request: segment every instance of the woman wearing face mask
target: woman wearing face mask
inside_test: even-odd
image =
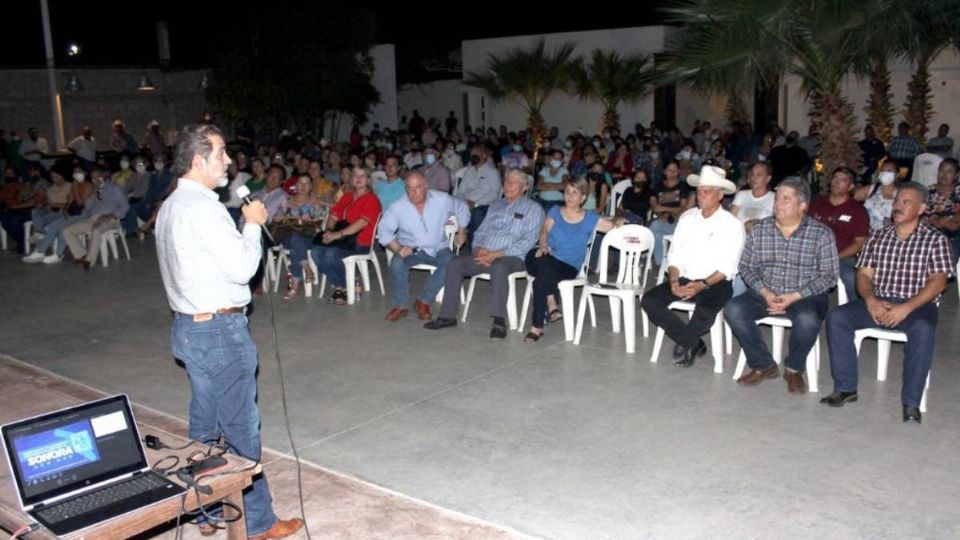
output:
[[[453,140],[446,142],[442,161],[444,165],[451,173],[455,173],[464,167],[462,159],[456,150]]]
[[[145,161],[141,158],[136,158],[134,162],[133,174],[130,175],[124,187],[124,192],[130,203],[136,203],[142,200],[146,195],[149,185],[149,176]]]
[[[646,225],[647,217],[650,207],[653,194],[646,172],[639,168],[633,175],[631,188],[625,191],[618,204],[616,211],[616,216],[625,218],[628,223],[633,224]]]
[[[615,153],[609,157],[606,169],[616,181],[632,177],[634,165],[634,161],[629,152],[629,148],[626,143],[622,142],[616,146]]]
[[[122,188],[126,188],[127,183],[129,178],[133,175],[133,171],[129,155],[125,154],[121,156],[119,164],[119,171],[115,172],[112,179],[116,184]]]
[[[858,188],[853,195],[855,199],[862,202],[869,218],[871,231],[878,231],[891,223],[892,210],[897,189],[896,182],[898,167],[896,163],[888,159],[883,163],[877,176],[878,182]]]
[[[539,192],[539,197],[541,204],[546,211],[552,207],[563,203],[564,199],[563,190],[563,182],[569,178],[569,172],[563,166],[563,159],[564,153],[560,150],[554,150],[549,153],[549,160],[545,167],[539,173],[536,187]]]
[[[594,162],[590,167],[586,177],[588,184],[588,196],[586,201],[582,207],[586,210],[592,210],[601,215],[605,212],[610,191],[613,183],[610,174],[605,171],[603,165],[598,162]]]

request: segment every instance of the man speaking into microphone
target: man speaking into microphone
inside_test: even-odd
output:
[[[259,462],[261,454],[259,410],[256,401],[257,349],[250,335],[244,308],[251,300],[248,283],[258,266],[261,255],[261,226],[267,220],[267,211],[261,202],[255,201],[241,208],[246,223],[240,233],[214,190],[227,184],[226,170],[230,162],[222,134],[215,125],[187,125],[178,135],[175,144],[174,168],[180,177],[175,190],[162,205],[156,224],[156,242],[162,279],[174,319],[171,339],[173,354],[185,364],[192,390],[189,417],[190,438],[215,438],[221,432],[237,454]],[[245,520],[250,539],[283,538],[299,530],[303,524],[301,519],[278,520],[273,510],[271,497],[265,475],[260,475],[244,494]],[[213,525],[202,522],[200,532],[206,536],[217,532]]]

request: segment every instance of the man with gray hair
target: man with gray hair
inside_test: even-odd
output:
[[[386,320],[393,322],[407,315],[410,298],[409,283],[409,270],[417,264],[431,264],[437,268],[426,281],[420,295],[414,302],[414,309],[421,320],[431,320],[430,304],[443,286],[448,262],[454,257],[445,235],[446,222],[455,217],[458,229],[455,241],[456,246],[462,246],[466,239],[466,230],[470,217],[468,206],[461,200],[441,191],[430,190],[424,173],[418,170],[409,173],[405,180],[405,195],[392,204],[383,214],[378,229],[378,242],[394,254],[389,266],[392,280],[394,307],[387,313]]]
[[[939,301],[948,279],[955,273],[949,242],[944,235],[921,219],[926,208],[927,191],[920,183],[908,182],[898,188],[892,215],[893,224],[873,234],[864,246],[857,263],[856,285],[861,298],[833,309],[827,319],[827,331],[832,375],[835,382],[835,391],[820,401],[835,408],[857,400],[857,355],[854,343],[855,331],[865,328],[884,328],[902,331],[908,336],[904,347],[903,380],[901,394],[903,421],[921,422],[920,404],[933,357]]]
[[[806,383],[803,377],[806,357],[815,343],[828,308],[828,292],[836,286],[838,275],[838,257],[833,233],[827,226],[806,215],[810,200],[810,186],[800,177],[788,177],[780,183],[775,196],[773,216],[758,221],[747,236],[739,264],[739,272],[749,289],[743,294],[731,300],[724,309],[725,318],[743,348],[750,371],[737,380],[739,384],[751,386],[778,375],[779,371],[755,322],[768,316],[788,317],[792,324],[783,377],[791,394],[806,393]]]
[[[506,324],[508,288],[508,277],[511,273],[524,271],[524,255],[536,245],[544,218],[543,208],[523,193],[529,188],[526,174],[519,170],[513,169],[508,171],[503,185],[504,198],[493,201],[474,237],[471,254],[462,254],[450,261],[447,267],[442,306],[438,318],[425,324],[425,328],[433,330],[455,326],[461,285],[464,278],[483,273],[490,273],[493,292],[489,312],[494,322],[489,336],[494,339],[506,338]]]

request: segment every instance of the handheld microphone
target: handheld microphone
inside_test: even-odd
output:
[[[248,204],[252,203],[252,200],[250,198],[250,190],[246,185],[240,186],[236,189],[236,194],[241,198]],[[261,224],[260,226],[263,232],[273,245],[277,244],[269,231],[265,224]]]

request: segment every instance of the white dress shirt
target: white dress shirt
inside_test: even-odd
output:
[[[242,233],[238,232],[224,205],[220,203],[216,193],[194,180],[180,178],[176,189],[163,204],[156,223],[156,242],[162,279],[171,309],[176,312],[187,314],[211,313],[223,308],[239,307],[248,304],[251,298],[248,282],[256,271],[262,254],[260,226],[246,223]]]
[[[457,196],[464,200],[473,201],[476,206],[487,206],[499,198],[502,185],[500,174],[489,159],[486,163],[479,167],[469,166],[458,186]]]
[[[693,280],[705,279],[718,270],[729,280],[733,279],[737,271],[745,234],[742,223],[735,216],[720,207],[708,218],[704,218],[700,208],[692,208],[683,213],[678,221],[668,253],[668,266],[678,267],[680,276]]]

